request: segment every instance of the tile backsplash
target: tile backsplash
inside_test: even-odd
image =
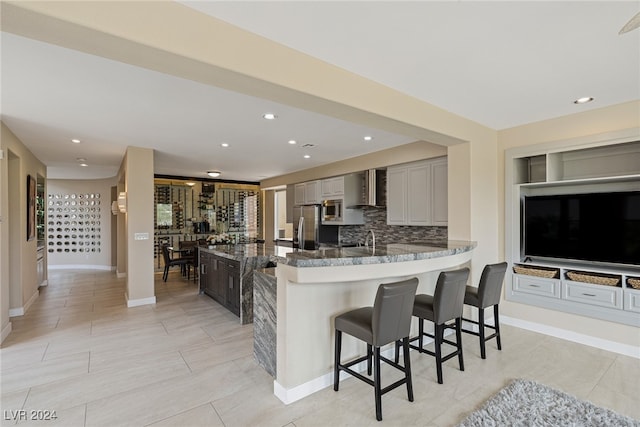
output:
[[[412,242],[413,241],[425,241],[434,242],[447,240],[448,235],[446,226],[405,226],[387,225],[386,220],[386,208],[370,207],[364,207],[363,210],[365,225],[358,225],[340,226],[340,240],[343,242],[364,242],[367,232],[372,229],[376,237],[376,243],[380,244]]]

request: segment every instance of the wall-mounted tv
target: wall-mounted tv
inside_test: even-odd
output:
[[[539,257],[633,265],[640,265],[640,191],[623,192],[530,196],[525,196],[524,201],[522,219],[522,237],[524,241],[524,257]]]

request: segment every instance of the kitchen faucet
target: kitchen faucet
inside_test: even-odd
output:
[[[369,235],[371,235],[372,239],[372,246],[374,250],[375,248],[375,234],[373,230],[371,229],[369,229],[366,236],[365,241],[365,247],[368,247],[369,245]]]

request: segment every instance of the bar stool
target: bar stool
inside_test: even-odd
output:
[[[499,321],[499,305],[505,273],[507,268],[507,262],[486,265],[482,273],[478,287],[466,286],[464,304],[470,305],[478,308],[478,321],[463,318],[464,321],[478,325],[478,332],[462,328],[462,331],[479,337],[481,354],[481,359],[486,359],[485,342],[496,337],[497,348],[501,351],[501,343]],[[484,317],[484,309],[493,306],[494,314],[494,325],[486,325]],[[485,334],[485,328],[493,329],[495,332],[487,337]]]
[[[391,283],[381,284],[378,288],[373,307],[364,307],[341,314],[335,318],[335,350],[334,373],[334,390],[339,391],[339,372],[342,370],[374,387],[374,394],[377,420],[382,421],[381,396],[403,384],[406,384],[409,401],[413,402],[413,395],[409,351],[409,339],[411,320],[411,315],[418,282],[417,277],[407,280]],[[363,356],[344,364],[340,363],[342,336],[344,332],[367,343],[367,355]],[[380,355],[380,347],[400,340],[403,342],[404,354],[404,367]],[[382,389],[380,376],[381,360],[405,373],[404,378]],[[374,368],[374,381],[349,368],[360,362],[367,361],[367,375],[371,375],[372,356]]]
[[[469,275],[469,268],[464,268],[458,270],[441,272],[438,277],[433,296],[422,294],[416,295],[413,310],[413,315],[419,318],[419,336],[410,339],[410,343],[418,339],[418,346],[410,345],[411,348],[435,357],[438,383],[443,385],[442,363],[457,355],[460,370],[464,371],[463,353],[461,335],[461,322],[466,283]],[[423,348],[423,336],[434,338],[435,352]],[[444,338],[444,331],[447,327],[456,330],[456,343]],[[424,320],[428,320],[434,323],[434,335],[424,332]],[[455,346],[456,350],[442,357],[442,343]],[[396,342],[396,361],[398,358],[399,344]],[[453,325],[446,323],[454,319]]]

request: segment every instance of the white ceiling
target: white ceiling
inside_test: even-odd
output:
[[[423,100],[497,130],[640,98],[640,29],[618,36],[619,29],[640,9],[639,1],[611,2],[363,2],[224,2],[198,1],[183,4]],[[220,169],[226,179],[256,181],[410,142],[410,138],[374,129],[91,55],[2,32],[2,120],[47,165],[49,178],[94,178],[115,176],[127,145],[154,148],[156,174],[203,177],[206,170]],[[596,97],[591,104],[575,105],[572,101],[581,96]],[[278,120],[266,121],[260,116],[269,110],[278,113]],[[79,167],[76,158],[87,158],[88,168]],[[373,142],[363,143],[363,135],[375,135]],[[79,138],[84,142],[74,146],[69,139]],[[295,147],[286,143],[291,138],[300,141]],[[230,148],[221,148],[221,142],[229,142]]]

